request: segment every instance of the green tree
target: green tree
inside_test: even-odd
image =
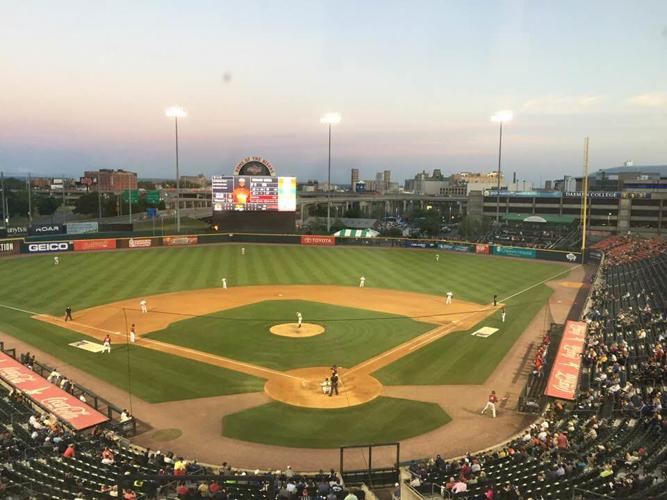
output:
[[[44,215],[52,215],[62,203],[62,199],[49,196],[38,196],[35,201],[39,214]]]

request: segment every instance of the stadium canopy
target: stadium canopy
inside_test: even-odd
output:
[[[577,217],[570,215],[542,215],[538,216],[536,215],[514,214],[510,213],[503,216],[504,221],[518,222],[537,223],[562,224],[571,224]]]
[[[379,236],[380,233],[374,230],[370,229],[342,229],[333,234],[337,237],[362,238],[373,238]]]

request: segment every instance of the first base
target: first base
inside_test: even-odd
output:
[[[472,336],[476,336],[484,338],[488,337],[495,333],[500,329],[497,328],[487,327],[483,327],[476,331],[471,334]]]
[[[68,344],[70,346],[76,347],[87,351],[96,353],[104,351],[104,345],[96,343],[85,340],[78,341]]]

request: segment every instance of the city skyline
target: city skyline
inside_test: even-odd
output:
[[[181,175],[229,173],[241,158],[255,154],[271,160],[280,175],[295,175],[301,180],[326,178],[328,132],[318,120],[326,112],[340,112],[343,121],[333,129],[332,182],[345,183],[351,168],[360,168],[362,178],[372,178],[376,171],[390,170],[397,181],[439,167],[446,175],[464,170],[491,171],[496,169],[498,129],[489,116],[501,109],[513,109],[516,118],[503,130],[503,172],[535,182],[581,172],[584,136],[591,136],[591,171],[621,165],[628,159],[638,164],[667,164],[667,94],[665,90],[667,45],[667,4],[644,0],[641,8],[621,2],[486,2],[482,3],[418,2],[408,6],[395,2],[316,4],[296,1],[286,5],[265,3],[167,2],[93,4],[73,1],[59,4],[10,2],[3,11],[2,51],[4,90],[0,97],[4,125],[0,131],[0,169],[10,174],[71,175],[96,168],[122,168],[138,172],[141,177],[173,177],[173,130],[163,111],[170,105],[182,105],[189,114],[179,126]]]

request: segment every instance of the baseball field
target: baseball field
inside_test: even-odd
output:
[[[484,384],[554,291],[543,283],[568,275],[570,268],[562,264],[441,252],[437,262],[434,251],[391,249],[335,248],[259,245],[232,245],[204,246],[61,255],[58,266],[50,255],[0,260],[0,330],[152,406],[182,403],[184,410],[209,397],[233,406],[242,394],[259,394],[257,402],[237,411],[232,407],[220,413],[218,434],[234,440],[291,447],[329,448],[347,444],[398,441],[430,432],[451,421],[444,405],[394,394],[402,387]],[[112,354],[93,353],[67,345],[85,338],[98,343],[108,334],[112,340]],[[329,375],[332,364],[340,368],[340,395],[324,395],[319,383]],[[471,336],[481,326],[498,330],[489,337]],[[64,309],[70,304],[75,321],[64,323]],[[130,325],[136,325],[137,343],[128,344]],[[445,305],[445,293],[453,292],[453,303]],[[148,303],[148,313],[139,311],[142,298]],[[303,317],[302,329],[296,327],[298,311]],[[364,288],[358,287],[361,275],[366,279]],[[495,308],[491,302],[495,294],[500,302]],[[506,321],[501,320],[502,307],[507,311]],[[2,334],[8,346],[12,339]],[[224,277],[229,288],[220,286]]]

